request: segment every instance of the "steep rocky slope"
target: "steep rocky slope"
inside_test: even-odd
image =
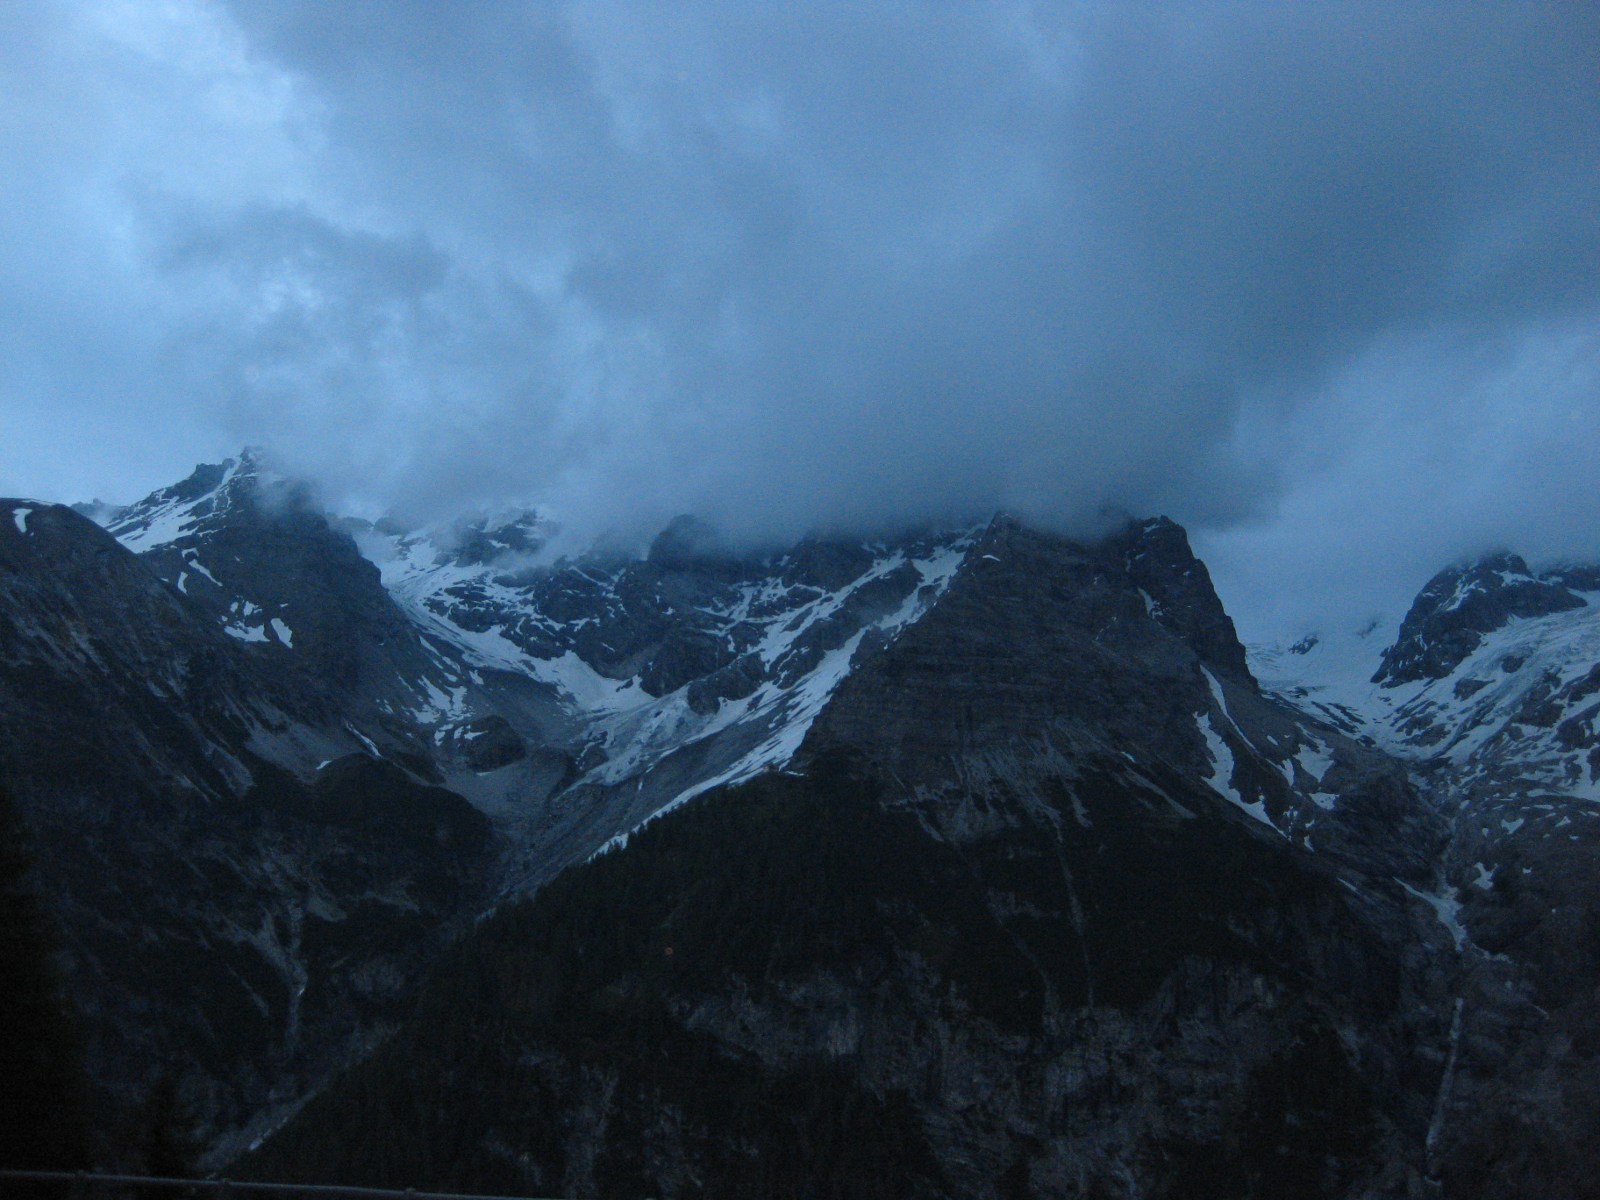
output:
[[[94,1069],[115,1102],[131,1102],[158,1066],[181,1076],[185,1097],[224,1152],[380,1030],[441,940],[500,891],[530,888],[698,791],[788,760],[868,631],[884,639],[917,618],[940,592],[970,536],[910,537],[893,547],[811,542],[775,559],[731,559],[697,543],[691,522],[667,530],[644,561],[602,555],[525,570],[539,524],[520,518],[471,530],[441,548],[377,531],[330,520],[248,451],[126,508],[97,514],[121,543],[66,507],[9,501],[0,623],[0,704],[7,715],[0,770],[15,787],[46,852],[46,877],[72,943],[75,986],[90,1015]],[[359,553],[352,526],[385,571]]]
[[[458,797],[368,756],[308,677],[279,669],[278,647],[231,637],[214,610],[187,597],[90,521],[64,507],[7,499],[0,534],[0,770],[33,830],[43,881],[67,935],[73,992],[88,1021],[90,1061],[108,1107],[103,1128],[162,1071],[175,1075],[209,1136],[261,1119],[274,1103],[292,1101],[387,1020],[451,925],[479,908],[493,857],[489,822]]]
[[[1600,572],[1578,564],[1535,573],[1515,555],[1502,554],[1440,572],[1423,590],[1386,647],[1381,627],[1366,636],[1311,637],[1290,648],[1258,651],[1257,666],[1282,695],[1338,718],[1358,735],[1410,763],[1422,792],[1449,822],[1450,836],[1441,858],[1445,887],[1434,901],[1457,931],[1460,963],[1452,1096],[1436,1133],[1436,1148],[1451,1195],[1582,1195],[1591,1149],[1600,1139],[1600,1046],[1590,1033],[1600,1018],[1600,757],[1594,725],[1600,697]]]
[[[1454,942],[1430,905],[1445,827],[1391,760],[1257,692],[1234,634],[1179,529],[1151,521],[1099,545],[1074,544],[999,519],[976,539],[928,612],[893,638],[862,644],[786,770],[709,794],[474,932],[423,1001],[423,1016],[286,1131],[262,1166],[355,1178],[582,1194],[928,1196],[1424,1195],[1435,1163],[1429,1137],[1448,1083]],[[406,1096],[396,1128],[343,1116],[392,1105]]]
[[[528,787],[525,767],[452,774],[449,782],[512,825],[521,852],[506,880],[510,890],[532,887],[646,820],[718,784],[741,780],[789,761],[861,647],[891,640],[930,610],[967,554],[974,532],[923,533],[875,544],[811,538],[780,554],[738,556],[719,549],[713,534],[684,517],[662,532],[643,559],[599,552],[572,559],[540,558],[544,528],[532,516],[514,516],[453,534],[356,529],[357,542],[381,567],[386,586],[429,638],[453,648],[471,681],[537,680],[559,697],[560,716],[529,725],[521,707],[463,689],[459,706],[435,725],[434,742],[446,756],[477,730],[466,725],[490,710],[544,758],[559,754],[564,770]]]
[[[187,479],[110,515],[106,529],[215,627],[246,650],[271,678],[295,690],[301,710],[317,721],[342,729],[344,748],[401,759],[424,775],[435,770],[420,714],[438,706],[461,673],[459,663],[424,635],[384,588],[379,571],[361,555],[352,539],[313,504],[303,487],[272,473],[251,450],[221,464],[201,466]]]
[[[216,797],[246,784],[250,775],[239,754],[255,728],[283,724],[290,697],[233,650],[227,638],[100,529],[67,508],[5,499],[0,505],[9,519],[0,525],[0,650],[8,718],[0,735],[11,770],[36,780],[99,792],[131,780],[157,779],[194,797]]]
[[[543,554],[550,527],[533,513],[516,513],[417,531],[353,520],[330,523],[297,487],[247,452],[105,517],[111,533],[282,679],[302,682],[306,706],[344,729],[348,750],[365,749],[462,793],[504,824],[523,853],[506,886],[531,887],[650,816],[716,783],[742,779],[790,758],[863,640],[885,640],[917,620],[941,592],[972,542],[973,532],[907,535],[886,544],[814,539],[774,555],[734,555],[719,548],[714,534],[685,517],[663,531],[643,558],[600,550],[569,559]]]
[[[372,1181],[661,1194],[1152,1195],[1583,1195],[1583,1148],[1600,1139],[1593,1042],[1600,920],[1594,865],[1599,571],[1576,566],[1537,574],[1509,555],[1440,574],[1401,623],[1247,655],[1180,527],[1157,518],[1083,544],[1011,521],[868,542],[814,538],[773,554],[735,554],[692,518],[676,520],[645,553],[555,554],[549,522],[522,511],[426,531],[331,518],[249,452],[97,519],[27,500],[0,503],[0,769],[39,834],[103,1083],[130,1097],[155,1065],[177,1069],[221,1156],[248,1142],[392,1029],[444,941],[492,906],[388,1047],[273,1146],[271,1159]],[[354,1098],[392,1113],[381,1132],[338,1115]]]

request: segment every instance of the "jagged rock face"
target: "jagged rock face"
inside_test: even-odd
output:
[[[514,678],[544,682],[561,703],[564,720],[531,724],[512,706],[493,708],[527,744],[566,755],[572,770],[542,775],[546,790],[523,786],[520,766],[448,776],[451,785],[472,796],[494,794],[519,828],[508,888],[533,887],[656,813],[716,784],[746,777],[788,761],[862,645],[890,640],[918,620],[938,598],[972,542],[972,532],[912,535],[875,544],[810,538],[781,555],[735,557],[721,550],[713,532],[682,519],[657,539],[650,557],[640,560],[601,554],[542,563],[514,554],[487,564],[464,564],[451,545],[421,534],[369,529],[357,537],[379,562],[392,592],[422,628],[483,680]],[[471,743],[454,713],[433,735],[436,752],[447,759]],[[464,710],[482,716],[477,697],[468,689]]]
[[[545,544],[549,530],[535,513],[519,513],[507,520],[495,522],[488,518],[478,518],[468,524],[456,548],[455,556],[461,563],[469,565],[489,565],[509,557],[536,554]]]
[[[889,640],[855,644],[850,672],[816,719],[789,770],[701,800],[675,824],[667,818],[462,947],[475,980],[485,960],[523,964],[476,1000],[441,983],[424,1019],[289,1133],[274,1156],[372,1182],[424,1177],[464,1188],[671,1195],[838,1191],[846,1195],[1402,1195],[1421,1187],[1450,1025],[1447,937],[1416,893],[1430,890],[1445,826],[1389,761],[1210,667],[1237,658],[1195,620],[1162,621],[1130,570],[1140,536],[1085,546],[998,520],[967,549],[936,604]],[[425,1115],[399,1138],[337,1120],[375,1076],[427,1097],[416,1112],[458,1112],[484,1094],[497,1097],[491,1132],[447,1131]],[[455,1040],[445,1014],[477,1005],[469,1022],[509,1049],[434,1087]],[[384,1153],[382,1142],[449,1144],[442,1164]],[[784,1161],[793,1144],[815,1147],[807,1174],[749,1165]],[[864,1163],[829,1150],[846,1139],[861,1147]],[[582,931],[607,929],[604,951]],[[762,1095],[764,1120],[742,1112]]]
[[[1157,622],[1189,644],[1207,665],[1228,678],[1254,686],[1244,647],[1211,582],[1208,570],[1190,549],[1185,531],[1171,519],[1159,518],[1131,524],[1107,541],[1103,551],[1109,555],[1121,554],[1123,570],[1147,601],[1147,609]]]
[[[228,795],[249,782],[240,753],[256,724],[272,721],[285,693],[268,686],[217,629],[97,526],[68,508],[0,499],[6,519],[0,529],[0,760],[24,797],[42,787],[63,788],[112,804],[131,786],[137,793],[158,779],[162,788],[202,799]]]
[[[1600,693],[1600,611],[1573,591],[1591,592],[1600,570],[1580,563],[1532,576],[1514,556],[1497,556],[1471,568],[1442,574],[1420,595],[1411,615],[1437,610],[1441,597],[1480,596],[1478,629],[1434,665],[1440,674],[1403,680],[1379,670],[1374,684],[1351,684],[1372,674],[1355,641],[1341,649],[1329,638],[1297,655],[1263,656],[1279,670],[1298,659],[1303,675],[1286,689],[1306,704],[1343,713],[1366,739],[1411,761],[1430,804],[1450,819],[1439,885],[1428,898],[1455,937],[1452,988],[1459,1004],[1450,1075],[1430,1142],[1436,1173],[1450,1196],[1587,1195],[1590,1147],[1600,1141],[1600,1105],[1596,1085],[1600,1048],[1586,1032],[1600,1024],[1599,890],[1594,865],[1600,855],[1600,778],[1593,729]],[[1383,662],[1416,655],[1427,615],[1407,622]],[[1494,602],[1492,592],[1502,585],[1512,594]]]
[[[732,666],[771,634],[774,621],[804,617],[804,608],[848,588],[888,557],[914,558],[944,547],[957,538],[907,538],[892,545],[809,539],[783,555],[741,558],[719,550],[715,532],[689,518],[679,518],[655,540],[644,560],[597,556],[533,566],[522,555],[482,563],[416,535],[399,535],[384,546],[369,540],[368,547],[389,562],[397,593],[414,599],[414,606],[471,635],[493,634],[533,661],[550,662],[570,653],[602,679],[637,682],[644,691],[657,698]],[[896,607],[922,581],[903,572],[901,578],[876,588],[886,606]],[[780,668],[792,677],[804,670],[786,662]]]
[[[288,650],[229,637],[212,606],[177,590],[100,528],[68,508],[4,500],[0,542],[0,770],[28,819],[39,849],[40,875],[66,934],[74,995],[88,1018],[90,1065],[112,1105],[132,1101],[160,1069],[175,1073],[209,1136],[269,1118],[273,1104],[293,1101],[395,1013],[453,922],[476,910],[487,887],[492,849],[487,821],[455,794],[425,787],[394,766],[352,755],[303,781],[262,759],[274,749],[297,761],[320,751],[332,758],[354,746],[347,734],[315,724],[322,702],[309,699],[303,674],[272,669]]]
[[[1437,574],[1416,598],[1401,627],[1397,641],[1384,655],[1374,682],[1398,684],[1446,676],[1480,645],[1484,635],[1503,627],[1513,618],[1531,618],[1582,607],[1586,602],[1557,581],[1533,577],[1523,559],[1509,553],[1486,558],[1468,567],[1451,568]]]
[[[1112,774],[1129,774],[1131,786],[1203,785],[1228,812],[1249,816],[1263,831],[1388,874],[1423,884],[1433,873],[1443,828],[1391,762],[1329,728],[1259,695],[1253,678],[1212,671],[1211,663],[1233,664],[1242,652],[1230,626],[1167,618],[1138,580],[1159,585],[1146,566],[1137,575],[1127,564],[1157,557],[1139,554],[1141,530],[1171,545],[1164,521],[1088,547],[1000,520],[973,547],[940,603],[892,644],[863,660],[810,730],[808,751],[848,746],[863,751],[890,776],[913,790],[1026,770],[1030,762],[1053,763],[1057,773],[1084,757],[1105,759]],[[1193,579],[1181,557],[1169,567],[1169,579]],[[1196,597],[1190,612],[1218,606],[1213,594],[1207,603]]]
[[[239,459],[200,468],[188,479],[119,512],[107,529],[233,638],[254,648],[275,675],[299,677],[305,702],[331,714],[373,709],[379,700],[396,707],[407,699],[406,681],[426,674],[430,659],[416,628],[384,590],[378,569],[360,554],[348,533],[334,527],[299,486],[270,474],[248,450]]]
[[[467,783],[488,769],[463,732],[479,716],[511,721],[516,739],[555,740],[571,723],[551,689],[512,671],[486,676],[456,643],[395,601],[375,564],[362,555],[350,533],[373,534],[369,523],[331,520],[315,507],[304,488],[271,472],[251,450],[236,459],[200,468],[188,479],[110,515],[108,529],[198,610],[208,616],[280,690],[291,693],[296,714],[327,729],[334,742],[310,756],[290,745],[258,746],[263,756],[303,775],[325,759],[356,751],[387,757],[427,782]],[[492,527],[480,520],[456,531],[459,543],[453,565],[530,551],[545,533],[542,524],[524,514]],[[501,756],[499,768],[518,760]]]
[[[1146,762],[1160,756],[1198,765],[1206,751],[1194,715],[1211,704],[1199,648],[1184,637],[1192,623],[1182,620],[1174,633],[1148,608],[1124,562],[1137,554],[1121,541],[1090,547],[1029,530],[1010,520],[996,521],[973,548],[947,594],[933,612],[883,653],[872,669],[848,680],[813,732],[814,743],[881,747],[886,767],[913,786],[966,752],[1002,745],[1055,725],[1096,731],[1103,742],[1141,751]]]

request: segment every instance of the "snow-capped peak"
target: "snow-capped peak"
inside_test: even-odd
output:
[[[1520,618],[1532,618],[1583,607],[1586,601],[1556,580],[1535,576],[1519,556],[1501,552],[1465,566],[1452,567],[1437,574],[1418,595],[1401,626],[1394,644],[1385,653],[1374,679],[1391,686],[1419,680],[1444,678],[1475,650],[1485,636]]]
[[[263,470],[260,450],[247,448],[236,458],[229,458],[218,464],[202,464],[182,482],[161,489],[130,506],[111,512],[105,528],[131,550],[141,553],[172,543],[207,517],[218,515],[255,494],[263,485],[280,481]]]
[[[1401,756],[1444,763],[1474,779],[1515,777],[1570,795],[1600,800],[1600,593],[1575,589],[1571,584],[1600,583],[1600,569],[1570,565],[1537,574],[1515,555],[1503,554],[1438,573],[1421,592],[1402,623],[1381,622],[1359,633],[1308,636],[1290,647],[1252,647],[1252,665],[1265,687]]]

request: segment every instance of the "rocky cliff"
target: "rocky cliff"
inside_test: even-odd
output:
[[[1086,546],[1000,520],[975,539],[935,605],[891,639],[864,642],[786,770],[704,796],[477,930],[424,999],[424,1016],[284,1133],[262,1165],[288,1173],[306,1164],[349,1180],[439,1179],[455,1186],[577,1194],[931,1196],[1425,1195],[1436,1166],[1428,1138],[1450,1070],[1452,941],[1429,905],[1446,828],[1393,761],[1259,693],[1213,597],[1163,620],[1160,597],[1192,596],[1204,578],[1162,522]],[[422,1098],[397,1131],[339,1118],[395,1094]],[[445,1062],[472,1060],[436,1085]]]
[[[1536,573],[1504,556],[1439,576],[1400,624],[1249,656],[1178,525],[1136,520],[1093,542],[1048,535],[1002,515],[985,526],[866,541],[817,537],[771,553],[735,552],[694,519],[675,520],[644,553],[554,554],[550,522],[522,511],[426,530],[334,519],[249,453],[99,519],[28,500],[0,501],[0,769],[37,832],[102,1084],[129,1099],[155,1070],[175,1071],[222,1159],[325,1088],[325,1099],[268,1146],[260,1168],[368,1182],[579,1194],[1581,1196],[1596,1134],[1593,845],[1596,628],[1582,564]],[[405,1018],[439,953],[462,937]]]

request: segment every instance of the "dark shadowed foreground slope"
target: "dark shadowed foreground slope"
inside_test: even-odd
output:
[[[304,778],[265,759],[273,750],[340,755],[349,739],[325,699],[304,677],[274,670],[276,646],[250,645],[226,634],[213,617],[102,530],[68,508],[18,502],[0,527],[0,780],[12,788],[37,848],[40,884],[67,939],[66,974],[89,1033],[88,1056],[108,1111],[127,1109],[162,1075],[178,1079],[206,1135],[214,1136],[294,1099],[383,1024],[455,921],[476,911],[488,886],[492,846],[489,822],[461,798],[363,754],[344,755]]]
[[[1379,1181],[1400,1190],[1418,1175],[1436,1061],[1413,1050],[1431,1034],[1410,1017],[1401,951],[1335,877],[1235,823],[1189,817],[1208,797],[1176,786],[1165,803],[1093,770],[966,797],[987,814],[988,830],[951,841],[858,759],[827,756],[802,777],[773,774],[660,820],[618,853],[566,874],[532,901],[500,912],[457,949],[425,995],[413,1020],[365,1066],[332,1087],[272,1144],[261,1166],[288,1177],[548,1194],[689,1196],[1342,1195]]]

